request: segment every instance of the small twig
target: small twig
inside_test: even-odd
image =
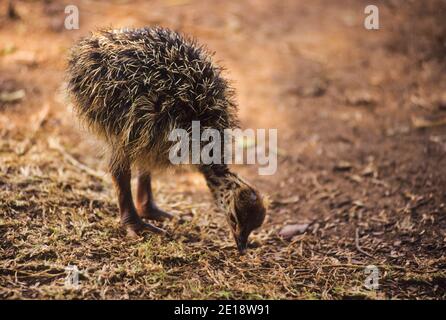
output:
[[[7,15],[9,19],[15,20],[20,19],[20,18],[19,14],[18,14],[14,4],[13,0],[11,0],[8,2]]]
[[[365,265],[361,264],[335,264],[333,265],[321,265],[318,267],[323,268],[364,268]]]
[[[50,106],[47,102],[44,106],[39,112],[37,115],[37,120],[36,118],[35,124],[31,130],[29,137],[28,137],[22,142],[21,147],[19,153],[20,156],[24,155],[28,152],[30,148],[31,142],[36,136],[42,127],[43,124],[47,118],[50,110]]]
[[[93,177],[94,177],[98,178],[102,180],[105,180],[105,172],[101,171],[98,171],[91,168],[80,162],[67,152],[57,139],[53,138],[48,138],[48,144],[50,148],[59,152],[65,159],[68,162],[75,167]]]
[[[421,128],[429,128],[433,127],[442,126],[446,125],[446,118],[444,118],[436,120],[429,120],[424,118],[412,116],[412,122],[414,127],[418,129]]]
[[[365,251],[360,247],[359,238],[359,228],[356,228],[355,233],[355,244],[356,248],[359,252],[364,254],[365,255],[369,257],[373,257],[374,256]]]

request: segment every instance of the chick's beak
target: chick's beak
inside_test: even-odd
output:
[[[240,254],[243,255],[246,253],[248,242],[248,236],[240,235],[241,236],[237,236],[236,239],[237,248]]]

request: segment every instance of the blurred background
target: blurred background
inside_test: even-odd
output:
[[[446,190],[446,80],[444,76],[446,45],[446,1],[438,0],[342,0],[284,1],[262,0],[230,1],[180,0],[129,1],[57,0],[0,0],[0,230],[1,240],[0,297],[54,297],[249,298],[445,298]],[[160,206],[185,218],[189,223],[183,226],[167,225],[167,229],[175,230],[177,247],[161,240],[124,246],[115,230],[117,211],[111,184],[105,173],[106,166],[97,141],[78,124],[65,97],[64,72],[68,50],[76,40],[101,27],[139,27],[161,25],[193,36],[215,54],[214,59],[226,68],[225,74],[235,87],[243,128],[278,128],[278,172],[272,176],[259,176],[254,165],[235,168],[268,196],[271,206],[265,227],[254,237],[252,256],[239,260],[232,251],[217,249],[232,245],[222,217],[213,211],[204,180],[193,172],[158,177],[155,186]],[[75,263],[89,272],[81,292],[63,289],[63,267],[68,263]],[[379,265],[382,277],[380,290],[370,291],[363,287],[363,265]],[[366,30],[364,8],[371,3],[379,8],[379,30]],[[79,30],[66,30],[66,5],[75,5],[79,10]],[[153,272],[162,272],[163,276],[153,280]]]

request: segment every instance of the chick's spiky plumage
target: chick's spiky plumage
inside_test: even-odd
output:
[[[168,141],[168,136],[173,129],[180,128],[190,132],[192,121],[200,121],[201,129],[212,128],[222,131],[227,128],[237,127],[236,108],[232,98],[233,92],[227,82],[221,75],[222,69],[211,62],[211,55],[194,41],[168,29],[160,28],[141,28],[143,29],[101,30],[78,42],[71,52],[68,67],[68,88],[73,98],[76,111],[88,126],[110,144],[114,151],[116,166],[124,161],[148,163],[151,167],[164,167],[169,165],[168,154],[173,142]]]

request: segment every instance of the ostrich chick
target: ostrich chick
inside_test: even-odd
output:
[[[141,28],[143,29],[100,30],[81,40],[72,48],[68,66],[68,88],[77,114],[97,136],[106,141],[110,151],[109,168],[117,193],[122,226],[130,236],[136,236],[143,232],[165,233],[161,229],[141,219],[162,220],[173,216],[159,209],[154,202],[151,187],[151,173],[160,169],[165,169],[172,165],[169,159],[169,151],[174,143],[168,138],[173,129],[183,129],[191,133],[192,121],[199,121],[201,129],[210,128],[216,129],[223,137],[225,129],[237,128],[238,124],[232,90],[221,74],[221,68],[215,66],[206,50],[194,41],[168,29],[158,28]],[[263,223],[266,211],[261,195],[253,187],[233,173],[220,160],[220,164],[197,164],[197,168],[204,176],[218,207],[225,213],[238,249],[242,253],[246,250],[249,234]],[[136,207],[132,198],[130,181],[132,168],[137,172]]]

